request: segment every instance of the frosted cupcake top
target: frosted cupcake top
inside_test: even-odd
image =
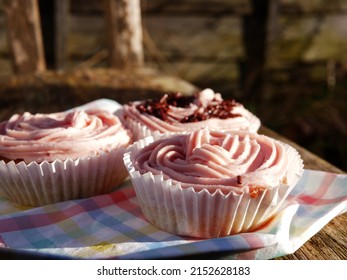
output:
[[[249,192],[255,197],[260,189],[275,187],[281,184],[286,184],[290,185],[297,180],[297,175],[301,173],[303,168],[301,159],[295,149],[274,139],[261,135],[244,132],[227,133],[221,132],[213,132],[205,129],[187,134],[179,134],[157,140],[132,155],[132,160],[135,170],[143,174],[150,172],[155,175],[163,174],[164,178],[179,182],[182,188],[193,187],[196,192],[206,188],[211,194],[218,190],[226,194],[232,191],[238,193]]]
[[[174,94],[166,95],[159,99],[139,101],[132,102],[124,106],[125,119],[137,122],[145,126],[151,131],[168,132],[178,132],[198,130],[204,127],[212,128],[217,130],[234,131],[240,130],[245,131],[256,132],[260,126],[260,120],[245,108],[242,104],[238,103],[234,100],[223,100],[220,94],[210,89],[206,89],[194,95],[188,96],[184,96],[178,93]]]
[[[106,152],[113,148],[127,146],[131,140],[131,136],[128,130],[125,129],[118,117],[106,111],[98,110],[78,110],[70,112],[63,112],[47,114],[37,114],[33,115],[27,112],[21,115],[17,114],[13,115],[8,121],[4,121],[0,123],[0,157],[10,160],[23,160],[27,163],[33,161],[38,162],[81,158],[93,155],[97,155],[102,151]]]

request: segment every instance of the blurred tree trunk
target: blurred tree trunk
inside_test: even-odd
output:
[[[24,73],[43,72],[46,68],[42,39],[39,10],[37,0],[28,0],[24,1],[16,0],[7,0],[3,3],[5,4],[7,31],[9,44],[9,48],[11,53],[14,72],[20,74]]]
[[[142,34],[141,13],[141,9],[139,0],[104,0],[104,8],[106,19],[106,25],[109,48],[109,60],[110,66],[120,69],[124,69],[143,66],[144,60],[143,55]]]

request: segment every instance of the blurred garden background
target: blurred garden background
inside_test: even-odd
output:
[[[259,117],[263,124],[301,145],[342,169],[347,171],[347,124],[346,120],[347,102],[347,0],[315,0],[309,1],[287,0],[154,0],[141,0],[143,33],[144,58],[146,66],[157,69],[162,72],[188,81],[200,88],[209,87],[222,94],[224,98],[234,98],[242,103]],[[68,70],[83,67],[95,68],[106,66],[108,55],[102,1],[84,0],[39,0],[48,69]],[[7,39],[4,0],[0,0],[0,77],[7,77],[13,73]],[[54,28],[64,30],[66,39],[58,58],[53,55],[56,46],[47,44]],[[54,20],[57,3],[62,3],[66,12],[58,27],[50,26]]]

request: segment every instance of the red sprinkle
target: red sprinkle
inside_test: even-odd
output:
[[[165,121],[169,121],[167,116],[171,106],[183,108],[187,108],[198,99],[197,95],[193,95],[185,96],[178,92],[178,93],[165,94],[161,98],[157,99],[152,99],[143,101],[136,106],[137,110],[141,113],[146,113],[154,116],[160,119]],[[231,100],[224,100],[218,103],[211,105],[207,106],[203,111],[199,110],[196,111],[192,114],[182,119],[176,120],[182,123],[186,123],[197,122],[212,118],[216,118],[223,119],[239,117],[242,115],[232,113],[233,107],[240,105],[234,100],[230,99]]]

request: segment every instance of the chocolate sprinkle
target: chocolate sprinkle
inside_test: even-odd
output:
[[[179,93],[174,93],[170,94],[166,94],[161,97],[162,98],[146,100],[137,105],[136,108],[140,113],[146,113],[154,116],[162,120],[169,122],[168,115],[171,106],[183,108],[188,108],[194,101],[198,99],[197,95],[192,95],[186,96]],[[220,102],[214,102],[217,104],[212,104],[208,106],[202,110],[200,108],[190,115],[184,118],[177,120],[182,123],[186,123],[197,122],[212,118],[216,118],[223,119],[239,117],[242,115],[232,113],[233,107],[240,105],[235,100],[231,99],[229,100],[224,100]]]

